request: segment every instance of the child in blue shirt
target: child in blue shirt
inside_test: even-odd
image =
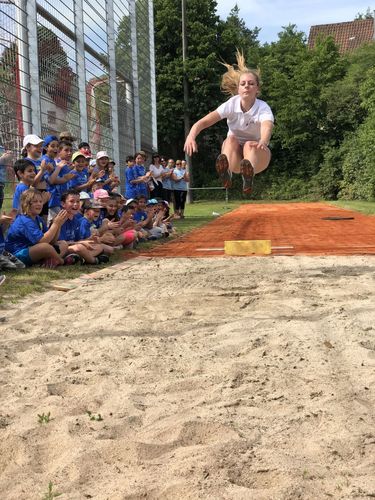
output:
[[[17,178],[20,182],[16,187],[13,197],[13,202],[12,207],[19,212],[20,210],[20,201],[22,193],[31,187],[34,187],[36,183],[36,179],[38,175],[45,171],[45,164],[41,165],[39,174],[35,174],[35,168],[34,164],[31,160],[27,159],[18,159],[14,164],[13,168]],[[43,203],[49,200],[49,194],[46,193],[42,193]]]
[[[134,181],[138,176],[137,171],[135,167],[134,156],[128,156],[126,159],[127,166],[125,172],[125,195],[127,199],[136,198],[137,194],[137,185]]]
[[[17,212],[16,210],[12,209],[9,214],[0,214],[0,270],[13,270],[19,268],[23,268],[26,266],[13,255],[5,250],[5,241],[4,234],[8,226],[13,222]]]
[[[86,159],[84,155],[79,150],[73,154],[72,159],[73,170],[70,172],[76,176],[68,182],[68,188],[77,190],[78,192],[85,191],[89,191],[95,182],[95,178],[90,176],[89,175],[86,169]]]
[[[50,172],[45,175],[45,179],[48,185],[48,191],[52,194],[49,203],[48,221],[49,223],[61,209],[60,200],[61,202],[61,194],[60,186],[71,180],[75,175],[66,170],[66,166],[68,168],[68,160],[62,160],[56,165],[55,159],[57,156],[59,148],[59,141],[57,137],[52,135],[44,137],[43,148],[44,153],[41,159],[43,163],[43,159],[49,167]],[[65,167],[65,174],[59,175]]]
[[[136,177],[133,181],[136,185],[137,196],[144,195],[148,200],[149,196],[149,192],[148,183],[151,177],[151,173],[146,171],[144,164],[145,159],[142,153],[138,152],[135,156],[135,166],[134,166],[136,173]]]
[[[23,262],[26,266],[30,266],[36,263],[42,263],[48,267],[53,267],[64,264],[63,258],[66,254],[68,249],[67,243],[59,239],[60,228],[67,218],[67,214],[64,210],[57,215],[48,231],[43,219],[40,215],[43,205],[43,201],[42,194],[38,191],[33,189],[29,189],[21,195],[21,212],[10,227],[6,238],[5,249]]]
[[[67,219],[61,228],[61,236],[67,239],[69,253],[78,254],[86,264],[97,264],[109,261],[108,256],[103,253],[104,249],[103,245],[97,242],[95,238],[88,239],[84,238],[81,238],[81,223],[82,217],[79,216],[80,204],[80,197],[76,190],[69,190],[61,195],[61,205],[67,214]]]

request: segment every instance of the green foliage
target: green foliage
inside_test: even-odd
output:
[[[47,492],[43,495],[42,500],[52,500],[57,497],[62,495],[62,493],[56,492],[53,491],[53,483],[50,481],[49,483]]]
[[[103,419],[100,413],[96,415],[92,413],[93,412],[87,410],[86,412],[89,417],[90,420],[93,421],[102,421]]]
[[[38,423],[43,424],[48,423],[52,420],[50,412],[47,413],[49,414],[43,414],[45,413],[39,414],[38,415]]]

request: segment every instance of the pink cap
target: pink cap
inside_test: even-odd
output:
[[[98,159],[105,157],[109,158],[109,156],[107,152],[105,151],[99,151],[96,155],[96,160],[100,160]]]
[[[95,199],[98,199],[109,198],[109,192],[104,189],[98,189],[94,191],[93,195]]]

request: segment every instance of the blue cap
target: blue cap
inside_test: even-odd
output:
[[[59,140],[57,136],[51,135],[47,135],[43,140],[43,148],[46,148],[51,142],[55,141],[59,142]]]
[[[148,199],[147,205],[153,205],[158,204],[158,201],[155,199],[150,199],[149,201]]]

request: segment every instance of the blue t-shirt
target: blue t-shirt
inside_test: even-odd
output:
[[[147,212],[143,211],[136,211],[133,215],[133,219],[138,223],[143,221],[147,219]]]
[[[149,199],[149,192],[148,187],[146,182],[140,182],[142,183],[135,184],[137,193],[137,196],[145,196]],[[136,165],[133,167],[136,171],[136,178],[144,176],[146,174],[146,170],[144,166],[142,165]]]
[[[57,166],[55,160],[46,155],[41,156],[41,161],[45,160],[45,161],[53,166],[53,172],[46,172],[42,178],[47,182],[48,186],[47,190],[51,193],[51,197],[48,206],[51,207],[60,207],[61,203],[61,195],[68,190],[68,182],[61,184],[51,184],[50,179]],[[66,174],[71,172],[68,165],[64,165],[59,172],[58,177],[62,177]]]
[[[59,238],[60,240],[71,241],[78,241],[81,239],[80,234],[80,223],[82,218],[77,214],[71,219],[67,219],[61,227]]]
[[[136,198],[137,194],[137,186],[136,184],[132,184],[131,181],[136,179],[138,177],[137,172],[135,166],[131,166],[133,167],[127,167],[125,171],[125,194],[126,198],[130,199],[131,198]]]
[[[16,188],[13,197],[13,201],[12,208],[19,210],[20,210],[20,204],[21,196],[23,192],[28,190],[29,188],[30,187],[21,182],[16,186]]]
[[[76,175],[76,177],[72,179],[68,182],[68,189],[72,189],[76,188],[81,185],[86,184],[88,181],[88,176],[87,171],[84,170],[80,172],[76,170],[73,170],[69,172],[72,173]],[[86,189],[83,190],[86,191]]]
[[[164,189],[170,190],[174,189],[172,187],[172,182],[170,176],[167,176],[162,179],[162,185]],[[172,170],[167,167],[165,167],[163,171],[163,173],[168,173]]]
[[[71,181],[68,181],[62,184],[57,185],[60,197],[59,206],[61,202],[61,195],[66,192],[69,188],[69,182],[70,182],[75,179],[71,179]],[[73,173],[69,167],[68,165],[64,165],[61,169],[58,175],[58,177],[62,177],[66,174],[71,173]]]
[[[43,220],[40,216],[36,216],[34,219],[27,215],[19,214],[11,225],[8,231],[5,244],[5,249],[11,253],[14,254],[26,248],[36,245],[42,238],[47,229],[47,228]]]
[[[95,228],[95,224],[90,222],[89,220],[84,217],[83,216],[80,220],[80,239],[87,239],[91,237],[91,228]]]
[[[186,172],[184,169],[180,169],[176,168],[173,170],[173,174],[179,179],[177,181],[173,180],[172,179],[172,184],[173,188],[172,189],[180,191],[186,191],[187,189],[187,183],[184,179],[184,176]]]
[[[93,222],[94,226],[98,229],[102,226],[103,220],[105,217],[106,215],[106,211],[103,207],[101,210],[100,208],[100,213],[97,219]]]

